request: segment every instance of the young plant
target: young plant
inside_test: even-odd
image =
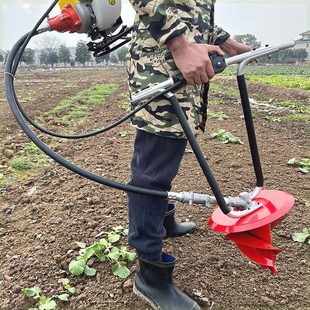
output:
[[[123,110],[126,110],[124,111],[129,112],[131,109],[131,104],[127,102],[126,103],[122,103],[119,107]]]
[[[115,245],[121,238],[123,236],[127,236],[129,231],[121,226],[117,226],[112,228],[112,230],[108,232],[105,232],[106,238],[103,238],[91,245],[80,250],[78,255],[75,260],[71,261],[69,265],[69,269],[70,273],[76,276],[84,274],[87,276],[94,276],[96,273],[96,269],[88,266],[87,264],[93,256],[97,257],[99,261],[103,262],[107,261],[112,263],[112,270],[113,274],[121,278],[126,278],[130,275],[130,271],[126,266],[128,262],[133,262],[136,257],[135,253],[129,252],[127,248],[123,246],[119,247]]]
[[[298,167],[298,170],[305,174],[309,173],[310,169],[310,158],[301,158],[301,160],[299,160],[295,158],[291,158],[287,163],[289,165],[293,166]]]
[[[217,131],[212,133],[211,136],[212,139],[217,139],[223,143],[225,144],[232,143],[243,144],[243,143],[240,138],[235,136],[229,132],[224,129],[220,129]]]
[[[52,310],[56,309],[57,305],[55,301],[54,302],[53,297],[47,297],[43,295],[41,295],[41,289],[38,287],[34,287],[30,288],[25,288],[20,291],[27,297],[32,298],[36,300],[38,300],[38,308],[30,308],[27,310]]]
[[[309,228],[304,228],[302,232],[300,233],[295,233],[292,235],[292,239],[297,242],[303,243],[306,242],[307,239],[309,241],[307,242],[310,246],[310,233],[308,229]]]
[[[64,278],[65,279],[60,279],[59,282],[62,283],[63,287],[63,291],[58,295],[53,296],[51,297],[47,297],[41,294],[41,290],[40,288],[36,286],[31,288],[24,288],[20,291],[27,297],[32,298],[38,302],[38,308],[30,308],[27,310],[52,310],[56,309],[57,305],[55,299],[58,299],[65,302],[69,301],[70,294],[72,294],[75,292],[75,288],[71,286],[68,279]]]
[[[209,117],[214,118],[220,121],[224,121],[224,120],[228,119],[228,117],[225,113],[221,111],[222,112],[216,112],[208,111],[208,116],[211,116]]]
[[[133,135],[133,133],[129,131],[123,131],[119,132],[120,137],[124,138],[125,137],[129,137],[127,136]]]

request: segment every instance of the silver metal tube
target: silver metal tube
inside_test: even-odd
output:
[[[268,47],[261,48],[254,51],[249,52],[231,57],[226,59],[225,61],[227,66],[234,64],[239,64],[238,68],[237,73],[238,76],[243,75],[245,67],[251,62],[256,59],[265,56],[267,56],[274,53],[287,48],[294,47],[296,43],[296,42],[292,40],[287,42],[273,45]]]
[[[216,205],[217,201],[215,197],[210,195],[191,192],[168,192],[168,199],[173,200],[179,201],[183,203],[189,203],[190,205],[195,204],[201,204],[207,207],[211,205]],[[226,204],[230,207],[234,208],[236,207],[244,209],[250,209],[254,206],[256,206],[256,203],[250,200],[246,200],[241,197],[224,197]]]
[[[169,79],[165,81],[155,85],[140,92],[132,96],[132,102],[133,104],[137,103],[154,96],[159,93],[168,88],[174,85],[174,83],[173,78],[169,78]]]
[[[39,34],[46,32],[51,31],[51,28],[49,24],[48,24],[44,25],[44,26],[39,28],[37,31],[38,35]]]
[[[255,187],[255,188],[250,194],[250,200],[254,200],[252,199],[256,198],[263,188],[261,187]]]

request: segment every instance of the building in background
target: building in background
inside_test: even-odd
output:
[[[295,49],[306,49],[308,56],[306,60],[308,62],[310,62],[310,30],[307,31],[300,34],[301,37],[303,37],[297,40],[296,39],[296,44],[294,48]]]

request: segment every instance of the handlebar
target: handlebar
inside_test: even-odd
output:
[[[237,71],[237,76],[240,76],[244,74],[244,70],[247,65],[254,60],[261,57],[267,56],[274,53],[287,48],[294,47],[296,42],[292,40],[287,42],[278,44],[272,46],[260,48],[256,50],[227,58],[218,55],[214,52],[210,53],[210,57],[215,73],[218,73],[224,71],[226,67],[235,64],[239,64]],[[132,103],[134,104],[159,94],[160,93],[164,94],[167,89],[175,85],[177,80],[179,83],[181,78],[173,77],[163,82],[151,87],[147,88],[136,94],[132,95]],[[182,85],[186,84],[185,78],[182,78],[181,81],[183,81]]]

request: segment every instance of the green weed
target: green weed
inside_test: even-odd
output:
[[[293,113],[293,114],[282,117],[282,120],[286,122],[291,122],[289,121],[296,122],[309,122],[310,120],[310,114],[306,113]]]
[[[77,94],[58,103],[51,111],[47,112],[47,115],[54,117],[58,117],[62,116],[61,121],[61,125],[67,126],[71,126],[71,121],[81,120],[87,116],[92,107],[104,104],[106,98],[110,95],[118,88],[118,84],[103,84],[101,85],[97,85],[91,88],[78,92]]]
[[[61,292],[57,295],[55,295],[51,297],[47,297],[43,295],[42,294],[41,288],[37,286],[29,288],[24,288],[21,290],[22,294],[29,298],[31,298],[35,300],[37,304],[38,308],[30,308],[27,310],[53,310],[57,308],[57,305],[56,300],[60,300],[65,302],[69,301],[70,294],[76,293],[75,292],[75,288],[71,286],[69,281],[67,278],[63,278],[57,282],[61,283],[63,288]]]
[[[214,118],[218,120],[223,121],[229,118],[228,117],[224,112],[221,111],[219,112],[208,111],[208,116],[211,116],[209,117]]]
[[[212,133],[210,137],[213,139],[217,139],[223,143],[226,144],[230,143],[243,144],[243,143],[240,138],[235,136],[229,132],[224,129],[220,129]]]
[[[34,154],[43,154],[43,153],[34,143],[30,143],[30,144],[25,145],[23,149],[24,153],[33,155]]]
[[[131,109],[131,104],[129,103],[122,103],[119,107],[123,110],[127,111],[128,113]]]
[[[308,228],[304,228],[302,232],[300,233],[295,233],[292,235],[292,239],[297,242],[304,243],[307,241],[307,242],[310,246],[310,230],[309,232]]]
[[[97,257],[99,261],[104,262],[108,262],[112,263],[112,270],[113,274],[121,278],[126,278],[130,275],[130,271],[126,266],[128,262],[133,262],[136,257],[135,253],[129,252],[127,248],[123,246],[119,247],[116,246],[116,243],[120,240],[122,236],[127,236],[129,231],[121,226],[115,226],[111,231],[104,233],[106,236],[106,238],[101,239],[90,246],[81,249],[76,259],[71,261],[69,265],[69,271],[72,275],[79,276],[79,275],[94,276],[96,273],[96,269],[88,266],[87,264],[90,258]]]
[[[211,83],[210,92],[211,92],[215,95],[220,96],[224,96],[238,98],[240,97],[239,90],[234,87],[228,86],[221,83],[216,82],[212,84]]]
[[[119,131],[119,136],[123,138],[127,137],[131,135],[134,135],[134,133],[130,131],[121,131],[120,133]]]
[[[34,162],[33,162],[27,157],[20,156],[16,155],[10,162],[10,166],[14,169],[19,171],[26,170],[34,169],[36,166]]]
[[[18,151],[8,163],[8,168],[5,170],[2,169],[0,175],[0,188],[4,189],[17,180],[19,181],[25,179],[36,169],[47,166],[49,164],[49,160],[45,155],[36,145],[32,143],[27,143],[22,149]]]
[[[309,173],[310,169],[310,158],[302,158],[299,160],[296,158],[292,158],[286,163],[289,165],[296,167],[298,167],[298,170],[305,174]]]
[[[295,75],[291,75],[285,78],[282,77],[284,76],[278,75],[270,75],[266,76],[262,75],[249,75],[251,76],[247,76],[247,80],[267,84],[283,87],[289,88],[293,88],[306,90],[310,90],[310,76],[305,75],[301,76]]]

